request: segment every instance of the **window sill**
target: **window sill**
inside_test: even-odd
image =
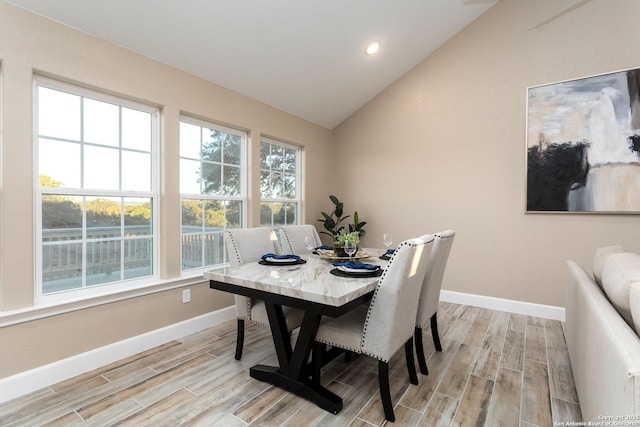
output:
[[[71,301],[44,303],[36,304],[32,306],[8,311],[0,311],[0,328],[40,319],[52,316],[71,312],[97,306],[139,297],[182,287],[195,285],[205,281],[200,271],[198,275],[183,276],[179,278],[160,280],[153,284],[123,291],[112,292]]]

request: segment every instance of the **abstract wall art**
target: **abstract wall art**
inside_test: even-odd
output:
[[[640,213],[640,68],[527,88],[527,212]]]

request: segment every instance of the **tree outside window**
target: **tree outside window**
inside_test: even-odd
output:
[[[299,175],[300,149],[271,139],[263,138],[261,142],[261,159],[260,182],[261,196],[260,219],[262,226],[275,226],[297,224],[299,208]]]
[[[226,253],[224,243],[224,230],[228,228],[238,228],[243,226],[244,210],[244,153],[246,141],[246,133],[194,119],[183,117],[180,124],[180,184],[182,211],[182,271],[210,266],[226,262]]]

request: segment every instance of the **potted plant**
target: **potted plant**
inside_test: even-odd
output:
[[[349,241],[353,242],[357,248],[360,241],[359,236],[359,231],[346,232],[342,228],[335,237],[333,244],[335,254],[340,257],[348,257],[348,254],[345,252],[344,247],[346,242]]]
[[[323,223],[324,230],[319,232],[321,234],[325,234],[331,237],[335,241],[337,236],[340,232],[345,230],[344,226],[340,224],[346,219],[350,217],[350,215],[343,216],[344,210],[344,204],[334,195],[328,196],[335,206],[331,213],[321,212],[323,218],[317,220]],[[357,232],[359,236],[365,234],[364,225],[367,223],[359,220],[358,212],[356,210],[353,215],[354,223],[348,225],[348,229],[350,233]]]

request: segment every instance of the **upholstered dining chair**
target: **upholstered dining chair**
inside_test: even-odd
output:
[[[454,239],[455,235],[455,230],[446,230],[434,234],[435,239],[429,263],[425,274],[419,301],[414,334],[415,339],[416,353],[421,373],[427,375],[428,371],[424,351],[422,337],[423,327],[429,319],[434,344],[436,351],[442,351],[437,322],[437,312],[444,273]]]
[[[313,225],[306,224],[304,225],[298,225],[282,226],[279,230],[281,247],[284,254],[304,254],[308,251],[305,244],[305,238],[309,236],[312,240],[314,249],[322,245],[320,238],[316,229]]]
[[[279,248],[277,242],[277,235],[273,229],[266,227],[256,227],[258,228],[234,229],[225,230],[225,241],[230,264],[233,267],[249,262],[258,262],[265,253],[279,253]],[[237,326],[237,335],[235,355],[235,360],[241,360],[244,341],[244,325],[246,320],[265,326],[269,326],[269,322],[264,301],[243,296],[235,295]],[[286,307],[283,307],[287,325],[288,333],[300,326],[304,312]]]
[[[369,305],[361,305],[339,317],[322,321],[317,332],[312,356],[313,378],[319,382],[322,363],[321,359],[326,350],[326,344],[359,354],[365,354],[378,360],[379,382],[381,398],[386,419],[393,422],[395,418],[389,385],[389,360],[404,345],[407,366],[411,383],[418,384],[413,352],[413,335],[419,295],[431,250],[434,238],[424,236],[402,242],[392,256],[377,285]]]

